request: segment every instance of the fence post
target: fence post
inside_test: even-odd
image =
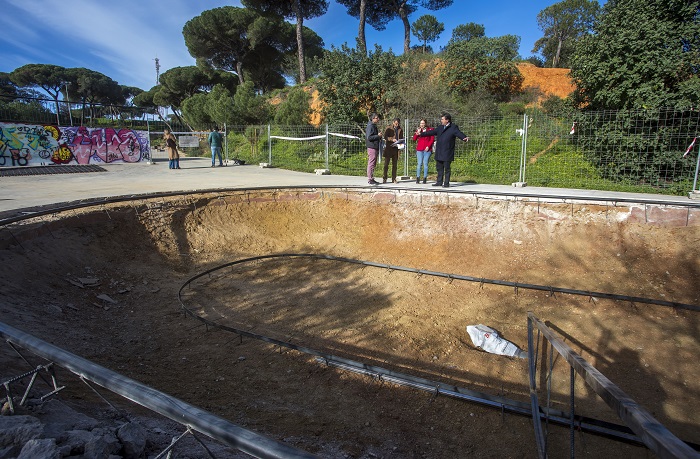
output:
[[[700,194],[700,190],[697,189],[698,175],[698,173],[700,169],[700,149],[699,149],[696,162],[696,167],[693,185],[692,191],[691,192],[689,197],[694,198],[698,197],[696,195]]]
[[[272,152],[271,133],[271,126],[269,123],[267,127],[268,135],[269,154],[268,157],[268,165],[272,166]]]
[[[522,138],[521,145],[521,154],[519,170],[519,181],[512,185],[518,187],[523,187],[527,185],[525,178],[526,158],[527,148],[528,126],[528,115],[524,113],[523,118],[523,125],[522,129],[518,130],[521,134]]]
[[[326,127],[325,146],[325,169],[329,171],[329,128],[328,123],[326,123]]]
[[[227,124],[228,123],[224,122],[224,146],[225,154],[224,152],[225,160],[225,164],[228,165],[228,148],[227,129]]]
[[[150,133],[150,123],[148,119],[146,119],[147,127],[148,142],[149,154],[149,160],[148,158],[147,164],[151,165],[155,164],[153,160],[152,146],[151,142]]]
[[[409,153],[408,155],[409,147],[407,137],[408,130],[409,120],[408,118],[405,119],[404,134],[404,158],[405,156],[404,163],[404,176],[408,177],[408,167]]]

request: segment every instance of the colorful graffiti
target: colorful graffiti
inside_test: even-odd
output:
[[[150,159],[150,144],[147,132],[129,129],[73,127],[60,127],[49,125],[29,125],[10,123],[0,123],[0,167],[35,166],[58,164],[94,164],[119,162],[124,163],[132,163]]]

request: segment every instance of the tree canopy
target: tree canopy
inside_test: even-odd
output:
[[[299,76],[299,80],[302,84],[306,81],[305,46],[305,36],[303,23],[304,19],[309,19],[323,15],[327,11],[328,5],[328,0],[242,0],[243,5],[261,12],[266,15],[279,16],[296,20],[296,36]]]
[[[444,30],[444,23],[439,22],[435,16],[431,15],[423,15],[414,22],[411,29],[413,33],[423,44],[423,52],[426,52],[426,47],[428,42],[436,41]]]
[[[577,101],[591,109],[637,109],[667,107],[684,108],[697,106],[700,100],[700,5],[697,1],[681,0],[609,0],[604,6],[599,20],[594,27],[594,33],[581,39],[571,62],[571,74],[577,87]]]
[[[482,24],[478,24],[471,22],[470,23],[458,25],[453,29],[451,38],[448,44],[460,41],[468,41],[474,38],[479,38],[485,36],[485,28]]]
[[[442,70],[442,77],[456,93],[464,97],[478,90],[486,91],[500,101],[504,101],[521,91],[523,79],[513,60],[518,56],[520,38],[514,35],[506,35],[499,37],[475,37],[468,40],[453,42],[446,47],[444,54],[446,64]]]
[[[366,55],[367,49],[365,31],[365,24],[368,23],[376,30],[380,31],[385,29],[388,22],[395,17],[395,13],[383,8],[383,0],[337,0],[338,3],[346,7],[349,15],[359,19],[359,27],[357,40],[358,52]]]
[[[375,50],[367,55],[344,45],[339,49],[334,49],[325,52],[322,61],[323,76],[319,78],[317,86],[323,103],[323,114],[326,119],[330,119],[334,122],[366,122],[368,113],[375,112],[385,114],[390,108],[392,103],[386,95],[395,84],[399,69],[399,61],[392,52],[384,52],[380,46],[375,45]]]
[[[279,63],[284,53],[291,47],[285,40],[289,35],[284,32],[288,25],[280,18],[266,17],[251,9],[226,6],[205,11],[198,16],[188,21],[183,28],[183,34],[189,53],[196,59],[199,66],[235,72],[241,84],[246,80],[245,70],[249,67],[254,72],[259,65],[277,66],[279,75]],[[261,87],[266,84],[257,80],[256,86]]]
[[[597,0],[563,0],[544,9],[538,14],[537,19],[538,25],[545,35],[536,41],[532,51],[536,53],[540,52],[544,57],[546,63],[553,67],[566,67],[569,63],[569,58],[573,52],[576,42],[579,38],[588,34],[591,30],[596,18],[601,10]]]
[[[404,53],[408,54],[411,48],[410,43],[411,30],[409,20],[409,16],[416,11],[418,7],[422,7],[432,11],[436,11],[451,6],[454,0],[384,0],[379,7],[391,13],[396,17],[400,18],[404,27]]]

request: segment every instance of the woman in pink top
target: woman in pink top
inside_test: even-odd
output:
[[[417,142],[416,150],[417,160],[416,183],[420,183],[421,175],[421,165],[423,165],[424,172],[423,179],[423,183],[425,184],[427,180],[428,170],[428,162],[431,155],[435,137],[431,136],[420,137],[419,135],[432,128],[427,126],[427,121],[424,119],[420,119],[420,124],[413,136],[413,140]]]

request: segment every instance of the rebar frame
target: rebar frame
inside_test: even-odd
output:
[[[648,412],[566,344],[548,327],[535,316],[532,312],[528,312],[528,349],[530,392],[532,407],[538,406],[536,376],[537,356],[534,351],[534,328],[546,339],[552,349],[556,350],[571,365],[570,378],[570,407],[572,420],[574,416],[573,387],[574,371],[583,377],[588,386],[600,397],[641,440],[648,448],[662,458],[700,458],[700,454],[674,435]],[[542,420],[537,417],[532,417],[538,453],[538,457],[543,458],[547,457],[546,442],[541,426]],[[571,452],[573,458],[573,432],[571,442]],[[551,365],[548,377],[551,378]]]
[[[0,322],[0,336],[9,343],[23,348],[53,363],[48,365],[52,369],[54,364],[64,368],[82,379],[87,380],[184,426],[208,436],[238,450],[259,458],[315,458],[316,456],[243,428],[187,403],[64,350],[4,323]]]

